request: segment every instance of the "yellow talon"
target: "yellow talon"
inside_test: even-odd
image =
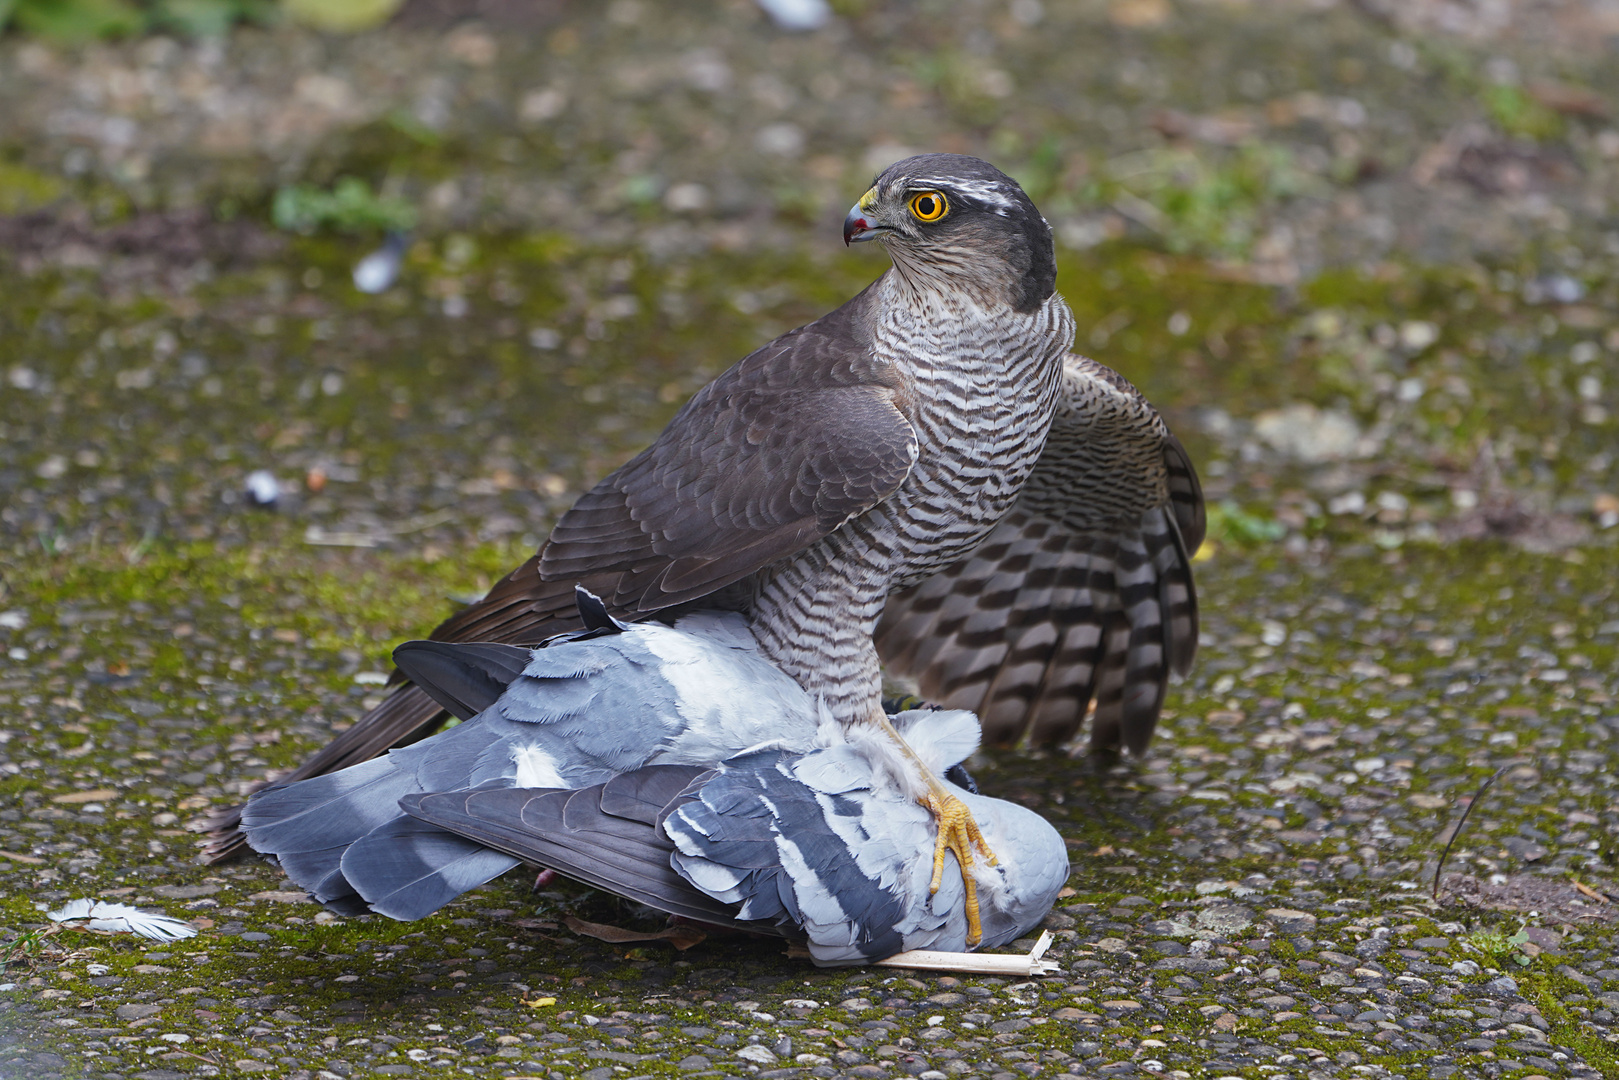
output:
[[[975,880],[970,871],[973,847],[977,849],[991,865],[997,865],[997,859],[986,843],[979,828],[965,804],[935,783],[930,783],[932,790],[922,801],[938,821],[938,829],[930,893],[936,893],[941,886],[946,850],[953,851],[962,872],[965,894],[965,912],[968,924],[967,945],[978,945],[982,939],[982,929]]]
[[[944,787],[892,726],[885,714],[878,712],[879,724],[918,767],[930,791],[919,801],[936,817],[938,829],[929,894],[937,893],[941,886],[946,850],[954,852],[963,877],[967,930],[966,945],[975,946],[982,941],[982,928],[975,881],[971,871],[974,847],[978,850],[991,866],[998,865],[998,860],[987,844],[967,805]]]

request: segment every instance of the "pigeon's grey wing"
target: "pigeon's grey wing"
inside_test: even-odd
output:
[[[913,679],[924,698],[980,714],[986,741],[1052,743],[1072,737],[1093,703],[1092,748],[1145,750],[1162,706],[1168,673],[1187,671],[1197,648],[1197,610],[1190,558],[1203,536],[1205,521],[1201,490],[1187,454],[1143,395],[1109,368],[1072,355],[1065,362],[1065,392],[1042,455],[1014,508],[973,553],[934,577],[889,598],[876,640],[889,672]]]
[[[740,614],[702,618],[688,617],[673,628],[656,622],[642,623],[613,634],[589,638],[579,634],[534,650],[522,676],[510,686],[491,712],[521,727],[531,727],[535,743],[546,747],[556,775],[528,772],[516,787],[584,787],[653,762],[709,766],[746,748],[772,741],[806,748],[812,743],[819,719],[814,702],[796,682],[759,654]]]
[[[601,814],[661,830],[661,823],[679,796],[693,786],[705,782],[713,772],[711,768],[686,765],[658,765],[646,767],[615,777],[603,784],[597,802]]]
[[[521,673],[529,661],[531,650],[525,647],[495,643],[455,643],[422,640],[406,642],[395,648],[393,656],[396,667],[441,706],[459,719],[466,720],[490,707]]]
[[[572,791],[513,789],[454,792],[412,796],[399,804],[407,813],[484,846],[534,864],[553,869],[573,879],[666,912],[721,925],[736,925],[735,909],[704,894],[675,873],[669,864],[673,847],[654,822],[653,806],[673,788],[677,792],[709,771],[689,766],[654,766],[617,777],[608,784]],[[603,810],[604,795],[608,804],[629,816]],[[775,932],[771,926],[748,927],[763,932]],[[635,789],[647,784],[644,794]]]
[[[434,825],[400,813],[399,817],[371,831],[342,852],[341,873],[372,911],[399,920],[413,920],[427,916],[455,898],[516,866],[520,860],[463,838]]]
[[[889,956],[906,949],[906,928],[916,920],[909,897],[897,879],[906,864],[931,857],[932,838],[903,852],[884,845],[879,824],[865,815],[893,808],[872,804],[869,789],[850,788],[840,781],[835,792],[824,792],[792,775],[797,757],[775,750],[735,758],[711,779],[680,794],[662,826],[678,850],[673,863],[680,874],[711,896],[736,905],[739,917],[802,927],[815,963],[826,966],[857,964]],[[845,758],[843,772],[869,772],[862,761]]]

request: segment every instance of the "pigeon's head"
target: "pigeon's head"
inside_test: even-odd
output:
[[[1052,233],[1047,222],[1017,182],[984,161],[963,155],[929,154],[904,159],[883,171],[847,215],[844,226],[845,243],[880,240],[889,251],[901,279],[916,290],[969,296],[982,306],[1008,305],[1023,313],[1037,309],[1054,292],[1056,271]]]
[[[975,858],[972,870],[978,890],[983,938],[979,947],[991,948],[1019,939],[1036,927],[1050,910],[1069,876],[1068,851],[1063,838],[1047,820],[1030,809],[1005,800],[958,792],[998,860],[994,866]]]
[[[997,854],[997,865],[974,859],[972,870],[978,889],[984,938],[980,947],[991,947],[1018,939],[1039,923],[1068,879],[1069,867],[1066,844],[1055,828],[1040,815],[1020,805],[967,790],[954,792],[968,806],[990,849]],[[896,730],[936,774],[945,776],[979,749],[981,734],[979,721],[973,713],[961,710],[919,711],[898,713],[892,720]]]

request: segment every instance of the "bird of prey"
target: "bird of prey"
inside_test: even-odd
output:
[[[1201,533],[1201,500],[1186,457],[1145,399],[1106,369],[1068,355],[1074,320],[1056,289],[1051,229],[1015,182],[976,158],[935,154],[906,159],[883,171],[844,221],[845,241],[882,241],[893,266],[845,306],[764,346],[696,393],[653,444],[580,498],[538,553],[431,634],[435,640],[531,644],[576,626],[572,589],[577,582],[602,595],[615,617],[667,619],[694,605],[740,610],[765,654],[847,723],[880,722],[881,663],[872,637],[887,602],[909,598],[884,625],[878,644],[919,687],[958,700],[984,685],[993,741],[1066,739],[1097,696],[1103,744],[1146,745],[1168,667],[1188,663],[1195,644],[1195,607],[1187,558]],[[320,776],[425,736],[446,718],[440,703],[396,673],[397,690],[288,778]],[[241,846],[236,817],[217,818],[207,858],[216,862]],[[924,583],[942,570],[973,609],[964,621]],[[996,612],[1019,644],[995,657]],[[895,627],[918,625],[911,654]],[[1032,471],[1040,489],[1017,501]]]
[[[247,840],[325,904],[348,915],[371,911],[402,919],[420,918],[525,859],[672,913],[806,941],[819,964],[858,963],[910,948],[951,948],[1010,941],[1042,918],[1068,874],[1065,847],[1056,832],[1033,812],[954,787],[992,842],[1011,857],[992,867],[956,854],[960,877],[932,870],[933,823],[918,799],[930,791],[927,775],[949,771],[978,747],[977,720],[965,712],[910,712],[895,718],[921,763],[873,727],[840,725],[801,688],[758,654],[740,614],[690,613],[675,626],[618,623],[582,592],[588,628],[531,650],[505,646],[410,642],[395,653],[402,669],[466,722],[423,741],[329,775],[257,792],[243,812]]]

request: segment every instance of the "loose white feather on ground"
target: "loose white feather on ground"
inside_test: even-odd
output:
[[[68,902],[60,909],[45,913],[52,921],[60,923],[84,923],[84,928],[96,931],[133,933],[156,941],[176,941],[196,936],[197,930],[184,921],[158,913],[148,913],[126,904],[79,898]]]

